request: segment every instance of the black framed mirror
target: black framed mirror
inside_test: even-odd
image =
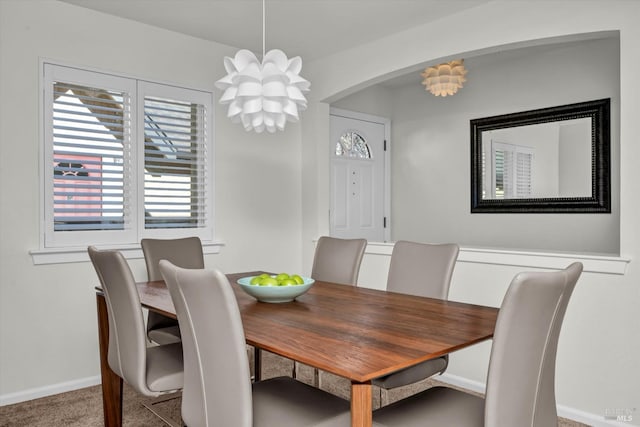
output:
[[[471,213],[610,213],[610,99],[597,100],[471,120]]]

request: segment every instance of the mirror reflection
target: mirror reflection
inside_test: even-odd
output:
[[[591,165],[591,117],[492,130],[482,132],[482,155],[484,160],[482,175],[482,199],[492,199],[551,198],[560,197],[590,197],[592,188]]]

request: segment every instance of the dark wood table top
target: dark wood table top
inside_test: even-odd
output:
[[[243,291],[236,282],[237,278],[261,274],[257,271],[227,275],[233,287],[241,312],[247,343],[283,356],[358,382],[363,383],[403,368],[446,354],[491,338],[494,330],[498,309],[494,308],[450,301],[446,301],[326,282],[316,282],[309,291],[292,302],[276,304],[258,302]],[[142,305],[147,308],[175,318],[175,311],[168,291],[163,281],[137,283]]]

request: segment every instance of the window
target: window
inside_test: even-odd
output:
[[[341,135],[339,141],[336,142],[335,151],[335,155],[339,157],[348,157],[366,159],[371,159],[371,154],[369,146],[364,138],[356,132],[350,131]]]
[[[107,74],[48,64],[44,64],[44,121],[43,186],[44,248],[51,248],[100,244],[137,244],[142,237],[170,238],[196,235],[207,242],[213,239],[212,172],[212,93],[159,84]]]
[[[491,143],[492,172],[492,191],[489,198],[501,199],[529,198],[532,194],[532,166],[534,153],[534,149],[530,147],[493,141]],[[483,169],[485,168],[483,158]]]

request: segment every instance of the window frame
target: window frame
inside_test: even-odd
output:
[[[147,237],[162,238],[174,238],[190,236],[198,236],[209,249],[204,253],[217,252],[218,243],[214,239],[214,121],[214,95],[212,91],[190,88],[82,67],[71,66],[52,61],[42,60],[40,66],[41,73],[40,160],[40,218],[41,224],[39,249],[31,252],[35,263],[64,262],[70,260],[86,259],[86,248],[89,244],[105,247],[135,250],[130,254],[137,258],[140,239]],[[125,181],[130,185],[126,192],[125,209],[130,209],[130,214],[124,230],[114,230],[54,232],[53,211],[54,164],[53,159],[53,85],[55,81],[109,90],[126,91],[130,100],[129,155],[131,167],[125,168]],[[145,229],[144,184],[145,177],[144,164],[144,116],[144,96],[153,96],[198,103],[204,106],[204,168],[207,177],[204,194],[206,203],[203,226],[194,228]]]

